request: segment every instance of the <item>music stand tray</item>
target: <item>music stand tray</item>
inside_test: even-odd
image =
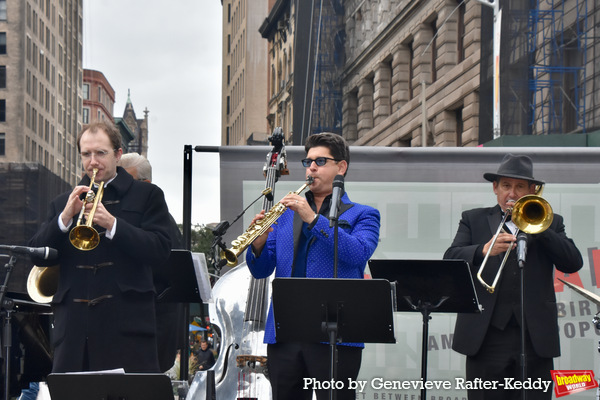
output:
[[[330,343],[330,337],[324,325],[329,322],[337,323],[337,342],[395,343],[393,317],[392,293],[389,281],[378,279],[369,280],[359,279],[277,278],[272,282],[274,316],[277,342],[291,342]]]
[[[374,259],[369,261],[370,274],[375,278],[385,279],[396,284],[396,311],[420,311],[415,307],[419,302],[437,305],[443,298],[447,298],[431,312],[460,313],[473,313],[480,312],[480,307],[469,266],[465,260],[406,260]]]
[[[157,301],[162,302],[191,303],[202,303],[203,301],[201,297],[191,252],[187,250],[182,250],[176,249],[171,251],[168,263],[168,267],[154,273],[160,278],[168,282],[168,286],[166,290],[158,296]]]
[[[126,374],[92,373],[55,373],[47,376],[49,392],[52,399],[67,400],[174,400],[172,384],[169,377],[164,374],[136,374],[132,373]]]

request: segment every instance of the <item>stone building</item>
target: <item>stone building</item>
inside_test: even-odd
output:
[[[0,5],[0,162],[38,162],[53,173],[74,186],[81,174],[81,167],[77,156],[76,137],[81,127],[82,105],[82,0],[1,0]]]
[[[392,0],[366,1],[354,0],[346,2],[346,66],[343,78],[344,106],[344,135],[356,145],[411,146],[475,146],[492,141],[494,83],[492,55],[493,11],[488,2],[452,0],[420,1]],[[589,22],[597,20],[600,10],[595,2],[584,0],[510,1],[496,0],[502,10],[499,67],[499,106],[500,134],[504,136],[535,136],[546,141],[549,136],[589,132],[600,127],[600,103],[595,99],[598,85],[597,71],[600,65],[595,43],[589,39],[596,36]]]
[[[343,81],[344,103],[344,136],[356,145],[374,145],[408,147],[421,146],[465,146],[478,145],[479,123],[479,101],[480,21],[481,5],[474,1],[465,2],[454,12],[459,3],[453,0],[428,2],[418,1],[391,1],[372,2],[349,1],[346,8],[346,51],[347,61]]]
[[[268,41],[268,73],[267,88],[268,108],[267,119],[269,126],[269,132],[278,127],[282,128],[286,142],[293,142],[293,103],[294,73],[294,62],[295,26],[295,3],[288,0],[279,0],[269,5],[270,12],[259,28],[260,35]]]
[[[495,0],[502,12],[499,66],[501,78],[496,82],[493,72],[492,36],[494,23],[493,1],[464,0],[334,0],[330,2],[278,0],[270,4],[270,12],[261,27],[261,33],[269,42],[269,104],[267,113],[271,129],[293,119],[293,144],[302,144],[306,135],[325,130],[342,133],[353,145],[401,146],[467,146],[507,144],[515,142],[506,139],[519,137],[531,145],[545,143],[579,145],[590,142],[589,135],[564,135],[592,132],[600,127],[599,67],[600,63],[595,21],[600,20],[600,5],[588,0]],[[500,90],[497,110],[502,140],[493,140],[494,82]],[[336,83],[343,99],[338,107]],[[340,11],[344,16],[341,26],[338,17]],[[340,108],[342,116],[338,122],[337,113]]]
[[[115,92],[114,90],[102,72],[88,69],[84,69],[83,88],[83,103],[82,122],[84,125],[94,121],[108,120],[114,123],[113,114],[115,99]]]
[[[127,125],[133,137],[133,139],[128,143],[126,152],[136,152],[148,158],[148,117],[149,111],[146,107],[144,110],[144,117],[140,119],[137,118],[135,112],[130,96],[130,92],[128,90],[128,97],[122,118],[115,118],[118,127],[123,123]]]
[[[267,105],[267,44],[258,31],[260,24],[268,12],[267,5],[267,0],[223,0],[223,23],[222,42],[223,46],[222,75],[222,145],[244,145],[250,142],[267,144],[267,121],[265,117],[265,109]]]

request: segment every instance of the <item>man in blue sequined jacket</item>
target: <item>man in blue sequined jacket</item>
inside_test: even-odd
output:
[[[331,133],[321,133],[309,137],[305,144],[306,158],[302,160],[307,175],[314,179],[305,197],[294,193],[287,194],[280,202],[288,208],[268,232],[256,239],[247,252],[246,261],[254,278],[266,278],[274,272],[276,277],[332,278],[334,274],[334,231],[328,218],[333,189],[332,184],[337,175],[345,176],[349,165],[349,149],[345,140],[339,135]],[[313,378],[317,381],[330,381],[330,347],[325,343],[276,343],[273,310],[271,304],[265,330],[265,341],[268,345],[268,367],[274,399],[312,399],[312,390],[304,386],[305,378]],[[379,240],[380,216],[379,211],[369,206],[353,203],[345,193],[341,198],[338,220],[338,255],[337,278],[363,279],[365,265],[376,249]],[[338,361],[337,380],[347,385],[349,379],[356,380],[360,367],[363,343],[345,343],[338,346]],[[338,400],[355,399],[355,390],[346,388],[337,392]],[[319,400],[328,398],[329,390],[315,390]],[[264,217],[264,211],[255,217],[252,223]]]

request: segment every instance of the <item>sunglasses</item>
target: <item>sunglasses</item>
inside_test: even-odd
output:
[[[336,162],[338,162],[341,160],[337,160],[333,158],[325,157],[319,157],[315,159],[304,158],[306,159],[301,160],[303,166],[306,167],[310,167],[310,165],[314,162],[315,162],[317,166],[324,166],[327,162],[327,160],[332,160]]]

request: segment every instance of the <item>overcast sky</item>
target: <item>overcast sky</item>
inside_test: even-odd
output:
[[[149,109],[149,159],[153,167],[153,182],[163,189],[170,210],[177,222],[182,223],[183,183],[183,145],[220,145],[221,89],[221,60],[222,8],[220,0],[83,0],[83,66],[103,73],[116,93],[114,116],[123,117],[128,91],[138,119],[144,118],[144,109]],[[193,153],[193,170],[192,223],[206,224],[219,221],[219,156],[213,153]]]

